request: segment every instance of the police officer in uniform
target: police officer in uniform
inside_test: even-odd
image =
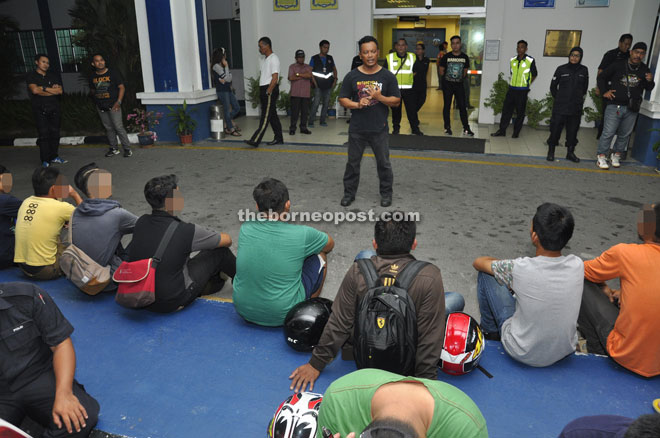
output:
[[[386,68],[396,76],[402,100],[405,105],[407,117],[413,134],[418,135],[423,135],[419,128],[419,122],[417,114],[418,110],[418,106],[415,92],[412,88],[414,79],[413,71],[413,67],[416,61],[416,55],[407,51],[408,46],[406,40],[402,38],[395,43],[395,52],[389,54],[387,58]],[[402,114],[401,106],[392,107],[392,134],[399,134]]]
[[[527,42],[521,39],[517,44],[517,56],[510,59],[510,71],[511,77],[508,89],[503,106],[499,129],[490,136],[506,136],[506,130],[512,118],[514,109],[516,112],[516,118],[512,138],[518,138],[524,122],[527,100],[527,96],[532,82],[534,81],[538,74],[534,58],[527,54]]]
[[[75,370],[75,352],[70,336],[74,329],[46,292],[32,283],[12,282],[0,284],[0,381],[0,417],[18,427],[26,415],[45,428],[43,438],[65,437],[86,438],[98,421],[99,405],[74,378]]]

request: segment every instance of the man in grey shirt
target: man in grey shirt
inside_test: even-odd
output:
[[[472,264],[479,272],[477,289],[481,318],[481,326],[487,339],[501,340],[504,348],[511,357],[530,366],[542,367],[550,365],[575,351],[577,340],[577,319],[581,303],[584,279],[584,266],[582,260],[574,255],[562,256],[561,251],[571,238],[574,227],[574,220],[569,210],[556,204],[544,203],[538,207],[532,222],[531,241],[536,249],[535,257],[524,257],[500,261],[491,257],[479,257]]]

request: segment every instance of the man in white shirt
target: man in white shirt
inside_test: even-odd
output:
[[[266,144],[270,145],[283,144],[283,139],[282,128],[276,110],[276,103],[278,99],[279,91],[278,83],[280,70],[280,62],[278,56],[272,52],[271,41],[269,37],[261,37],[258,42],[259,52],[266,57],[264,62],[262,63],[259,83],[260,87],[260,92],[261,114],[258,128],[249,140],[245,140],[246,143],[257,148],[261,141],[270,122],[274,133],[274,139]]]

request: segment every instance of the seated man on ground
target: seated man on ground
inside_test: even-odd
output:
[[[429,263],[415,277],[407,291],[415,306],[418,336],[414,372],[414,376],[437,380],[439,362],[443,344],[445,323],[445,306],[447,313],[462,310],[464,306],[463,296],[454,292],[444,292],[440,269]],[[346,274],[334,301],[330,317],[309,362],[297,368],[290,376],[292,380],[290,388],[304,391],[307,383],[313,391],[314,383],[323,369],[332,362],[342,346],[348,349],[354,344],[353,338],[357,306],[368,291],[366,281],[357,262],[351,266]],[[372,244],[377,251],[370,259],[381,279],[385,276],[397,276],[415,257],[409,253],[417,247],[415,222],[407,220],[402,215],[402,220],[380,219],[376,223]],[[358,257],[363,257],[364,250]]]
[[[523,257],[502,261],[491,257],[478,257],[472,265],[479,271],[477,291],[481,317],[480,324],[487,339],[501,339],[504,348],[511,357],[530,366],[540,367],[549,366],[575,351],[578,338],[576,324],[582,296],[584,267],[582,261],[575,255],[562,256],[561,252],[572,236],[574,228],[574,219],[569,210],[556,204],[544,203],[538,207],[532,222],[531,241],[536,249],[535,257]]]
[[[653,205],[645,205],[639,213],[637,229],[642,244],[617,244],[594,259],[584,262],[584,275],[586,280],[578,322],[579,329],[587,341],[587,348],[590,353],[607,354],[622,366],[642,376],[649,377],[660,375],[660,316],[660,232],[660,203]],[[604,281],[620,278],[620,290],[614,290],[607,286]]]
[[[71,242],[101,266],[110,266],[111,274],[118,268],[122,261],[127,259],[128,255],[121,243],[122,236],[126,234],[132,234],[137,219],[135,215],[122,208],[119,202],[109,199],[112,195],[112,176],[110,172],[100,168],[94,163],[90,163],[79,169],[74,178],[75,183],[77,188],[88,197],[77,207],[72,216],[71,222],[73,242]],[[116,287],[116,283],[109,283]]]
[[[2,269],[13,266],[15,242],[15,237],[14,232],[17,215],[22,202],[21,200],[9,194],[13,185],[12,175],[6,167],[0,165],[0,269]]]
[[[240,228],[237,256],[237,271],[233,286],[233,302],[238,313],[247,321],[264,326],[281,326],[289,310],[300,302],[320,295],[325,279],[327,267],[327,255],[334,248],[334,241],[327,234],[307,226],[289,223],[291,204],[287,187],[278,179],[266,178],[254,188],[253,195],[259,214],[257,220],[247,220]]]
[[[655,438],[660,437],[660,414],[650,414],[642,415],[636,419],[614,415],[604,415],[586,416],[575,419],[565,426],[558,438]]]
[[[153,178],[146,183],[144,190],[145,198],[154,211],[140,217],[135,224],[132,241],[128,249],[128,261],[136,261],[153,257],[167,229],[172,222],[177,222],[178,226],[163,254],[162,259],[156,270],[155,302],[145,308],[154,312],[165,313],[176,311],[191,303],[199,296],[216,292],[222,289],[224,282],[220,277],[221,273],[233,278],[236,271],[236,258],[229,248],[233,241],[228,234],[211,231],[197,225],[184,222],[175,215],[183,211],[184,203],[183,196],[177,185],[179,179],[173,174]],[[190,252],[200,251],[197,255],[190,259]]]
[[[478,407],[464,392],[442,381],[403,376],[376,369],[362,369],[341,377],[330,385],[323,397],[319,412],[317,431],[322,431],[324,427],[331,433],[342,438],[349,437],[351,433],[361,433],[363,437],[431,438],[440,437],[481,438],[488,437],[486,422]]]
[[[5,342],[0,342],[0,418],[20,427],[26,415],[46,429],[43,437],[68,437],[83,438],[88,436],[98,421],[99,405],[74,378],[76,363],[75,350],[70,337],[73,329],[51,298],[44,290],[33,284],[21,282],[0,283],[0,330]]]
[[[32,175],[32,182],[35,195],[25,199],[20,207],[17,218],[15,232],[15,251],[14,262],[18,264],[25,275],[36,280],[48,280],[58,278],[63,274],[59,264],[59,259],[64,247],[60,235],[63,227],[70,219],[75,207],[71,204],[58,200],[67,197],[72,198],[79,206],[82,202],[82,198],[64,179],[57,168],[53,167],[37,168]]]

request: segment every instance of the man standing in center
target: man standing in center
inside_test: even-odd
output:
[[[392,203],[393,174],[389,157],[389,139],[387,121],[389,107],[397,107],[400,103],[401,99],[395,76],[377,63],[379,55],[378,41],[372,36],[365,36],[359,42],[360,57],[364,63],[345,76],[339,95],[339,103],[344,107],[352,110],[349,128],[348,159],[344,175],[344,195],[341,201],[341,206],[348,207],[354,200],[359,184],[361,159],[365,148],[369,144],[375,156],[380,184],[381,207],[389,207]]]
[[[312,76],[312,68],[304,62],[305,58],[305,54],[303,50],[299,49],[295,53],[295,60],[297,61],[289,66],[288,78],[291,83],[290,91],[291,103],[291,117],[289,131],[289,135],[294,135],[296,130],[296,124],[300,115],[300,132],[303,134],[312,134],[307,127]]]
[[[274,139],[266,144],[270,145],[283,144],[283,139],[282,128],[276,110],[276,104],[279,94],[279,84],[278,86],[280,67],[280,62],[278,56],[273,53],[271,41],[269,37],[261,37],[258,42],[258,49],[260,53],[266,57],[264,61],[261,65],[260,80],[259,79],[260,91],[261,114],[259,125],[257,129],[249,140],[244,140],[248,145],[258,147],[264,135],[269,123],[270,123],[274,132]]]
[[[424,135],[419,129],[419,121],[417,115],[418,108],[416,96],[413,86],[414,78],[413,67],[417,59],[415,54],[407,51],[408,47],[406,40],[401,38],[395,43],[395,52],[389,54],[386,63],[386,68],[393,73],[397,80],[402,100],[405,105],[407,117],[413,134],[418,135]],[[392,107],[392,134],[399,134],[401,117],[402,117],[402,106]]]
[[[521,129],[523,125],[526,110],[527,98],[530,88],[531,83],[534,81],[538,74],[534,58],[526,54],[528,45],[526,41],[520,40],[517,44],[517,56],[510,59],[510,71],[511,77],[508,90],[504,101],[499,129],[490,136],[506,136],[506,130],[512,118],[514,109],[516,112],[516,118],[512,138],[518,138]]]
[[[461,121],[463,126],[463,135],[473,137],[474,133],[470,129],[468,122],[467,107],[465,91],[463,82],[467,74],[469,67],[469,57],[461,51],[462,41],[460,36],[454,35],[450,40],[452,51],[446,54],[440,62],[439,71],[443,78],[442,83],[444,103],[443,115],[446,135],[452,135],[450,116],[452,97],[456,98],[456,105],[459,109]]]

